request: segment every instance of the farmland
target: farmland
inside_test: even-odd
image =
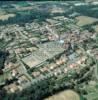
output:
[[[2,15],[0,16],[0,20],[8,20],[8,18],[13,17],[16,15],[14,14],[5,14],[7,15]]]
[[[71,90],[67,90],[62,92],[61,92],[46,99],[44,100],[80,100],[80,99],[79,95],[75,92]]]
[[[82,26],[94,23],[94,22],[98,21],[98,19],[92,17],[84,16],[78,16],[77,18],[76,16],[77,24],[77,25]]]

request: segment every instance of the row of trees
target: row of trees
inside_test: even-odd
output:
[[[6,59],[9,54],[9,53],[4,51],[0,51],[0,69],[3,69],[4,67],[4,63]]]
[[[42,100],[43,97],[46,97],[53,94],[55,92],[60,89],[62,89],[62,88],[61,84],[55,84],[53,77],[52,79],[49,79],[42,81],[37,82],[39,83],[33,84],[29,87],[26,89],[25,89],[21,92],[16,93],[12,94],[7,94],[4,99],[5,100],[10,100],[8,99],[13,100]]]

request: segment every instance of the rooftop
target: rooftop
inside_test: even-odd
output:
[[[58,54],[62,53],[64,50],[64,49],[60,43],[58,42],[47,42],[49,43],[41,44],[39,46],[39,50],[38,50],[34,52],[29,56],[26,57],[22,59],[24,62],[26,64],[31,68],[38,65],[46,60],[51,58]]]

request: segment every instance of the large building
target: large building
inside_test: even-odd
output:
[[[39,45],[39,49],[36,51],[32,53],[33,54],[22,59],[23,62],[31,68],[32,68],[41,64],[45,62],[45,61],[54,57],[57,55],[58,55],[63,52],[64,52],[65,49],[63,48],[62,43],[61,44],[58,40],[57,42],[50,42],[42,44]]]

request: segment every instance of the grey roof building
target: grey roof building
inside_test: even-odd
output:
[[[40,44],[39,46],[39,50],[36,51],[32,53],[33,54],[22,59],[23,62],[31,68],[32,68],[39,65],[43,63],[48,59],[50,59],[59,54],[63,52],[64,52],[65,49],[61,46],[63,45],[58,42],[47,42],[49,43]]]

